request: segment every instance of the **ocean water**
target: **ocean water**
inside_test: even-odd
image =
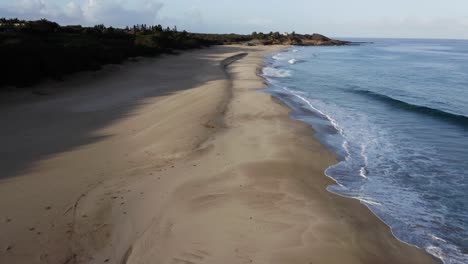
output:
[[[279,98],[293,109],[292,117],[310,124],[316,131],[315,136],[325,145],[337,154],[339,162],[324,172],[338,183],[329,187],[329,191],[357,199],[367,206],[390,227],[398,239],[424,249],[446,263],[468,263],[468,41],[454,40],[429,40],[373,39],[373,44],[339,47],[292,47],[276,54],[269,55],[263,73],[269,87],[268,92]]]

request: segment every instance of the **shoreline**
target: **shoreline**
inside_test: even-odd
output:
[[[14,107],[10,115],[23,118],[1,135],[9,152],[19,151],[9,159],[19,159],[16,166],[3,171],[9,177],[0,179],[0,206],[9,220],[0,226],[7,234],[0,239],[0,246],[9,249],[0,255],[0,260],[7,262],[51,263],[240,263],[435,263],[430,255],[414,247],[401,243],[391,234],[390,229],[366,207],[357,201],[328,192],[325,187],[333,183],[324,173],[324,169],[335,162],[334,155],[313,138],[313,130],[307,125],[288,117],[291,110],[270,95],[257,90],[266,86],[257,72],[263,64],[263,56],[282,47],[256,47],[228,46],[188,52],[176,57],[167,57],[132,66],[114,76],[91,83],[96,91],[90,88],[38,102],[28,107]],[[28,141],[21,147],[18,140],[30,135],[15,135],[15,130],[22,131],[28,129],[30,115],[38,112],[38,119],[45,113],[55,113],[35,122],[43,127],[31,132],[34,140],[39,136],[47,143],[66,144],[52,149],[47,145],[35,145],[37,149],[46,148],[43,152],[26,157],[19,156],[36,141]],[[71,124],[82,129],[87,140],[78,140],[77,131],[63,130],[63,126]],[[60,127],[65,138],[46,136]],[[137,91],[128,92],[128,87],[138,87]],[[98,97],[111,91],[112,97]],[[60,125],[48,127],[48,122]],[[70,138],[75,139],[74,145],[69,143]]]
[[[262,69],[270,65],[265,62],[262,67],[258,68],[257,72],[259,76],[263,77],[266,88],[259,90],[271,96],[275,101],[277,103],[289,109],[290,109],[290,114],[287,115],[293,120],[300,122],[309,126],[312,131],[312,134],[314,134],[313,138],[321,143],[322,146],[334,154],[335,162],[324,170],[323,175],[328,178],[334,182],[334,184],[339,184],[337,180],[332,176],[327,174],[327,170],[335,166],[339,162],[338,157],[339,154],[335,152],[335,151],[331,146],[327,146],[319,137],[315,136],[316,132],[313,123],[308,123],[290,115],[293,114],[298,114],[304,111],[301,111],[297,108],[290,106],[294,100],[288,101],[288,97],[282,97],[281,94],[276,92],[269,87],[267,79],[263,75]],[[378,220],[386,225],[389,229],[393,237],[400,242],[411,247],[413,247],[424,252],[432,257],[434,261],[442,263],[442,260],[428,252],[423,248],[400,239],[395,235],[393,230],[391,226],[389,225],[378,215],[365,203],[363,203],[360,199],[342,194],[327,189],[327,191],[334,195],[336,195],[344,198],[358,201],[370,211]],[[318,110],[309,110],[312,111],[319,111],[313,114],[324,115],[324,117],[328,119],[328,117],[322,113]],[[367,44],[372,42],[351,42],[354,43],[360,43]],[[287,48],[279,50],[280,53],[288,49]],[[272,56],[277,52],[265,55]]]
[[[283,105],[291,110],[290,117],[292,119],[305,124],[310,127],[314,135],[314,139],[320,142],[323,147],[335,154],[336,162],[324,170],[324,176],[332,180],[335,184],[327,187],[328,191],[333,194],[348,199],[355,200],[367,208],[376,218],[387,226],[395,239],[404,244],[418,249],[432,256],[437,263],[443,263],[443,257],[435,251],[431,251],[431,246],[424,248],[406,241],[398,237],[390,224],[389,224],[372,209],[372,203],[358,197],[354,197],[349,195],[343,194],[330,188],[335,186],[341,185],[337,179],[327,171],[332,168],[345,159],[344,153],[340,153],[336,146],[324,140],[326,134],[330,133],[336,133],[340,132],[340,128],[335,127],[334,119],[313,106],[311,104],[308,100],[284,87],[284,89],[288,91],[287,93],[273,89],[272,87],[268,87],[265,92],[278,100]],[[335,130],[330,132],[325,129],[323,124],[320,124],[322,118],[332,125]],[[316,121],[316,117],[309,119],[305,118],[303,121],[304,116],[320,116],[320,121]],[[263,67],[272,67],[273,64],[269,62]],[[266,85],[268,86],[268,78],[261,75],[265,80]],[[273,57],[276,53],[268,54]]]

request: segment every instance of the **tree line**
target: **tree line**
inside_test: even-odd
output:
[[[176,50],[182,50],[200,48],[215,45],[250,42],[255,40],[259,44],[276,44],[284,42],[292,37],[288,34],[280,34],[279,32],[261,33],[254,32],[248,35],[230,34],[213,34],[191,33],[185,31],[179,31],[176,26],[172,28],[155,25],[138,24],[130,27],[121,28],[107,27],[102,24],[89,27],[78,25],[72,25],[62,26],[55,22],[44,19],[34,21],[0,18],[0,88],[11,87],[27,87],[47,78],[59,80],[68,74],[81,71],[100,69],[102,65],[120,63],[129,57],[146,56],[155,56],[165,53],[172,53]]]

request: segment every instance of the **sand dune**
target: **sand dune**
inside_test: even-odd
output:
[[[313,131],[303,124],[288,118],[289,110],[268,95],[257,90],[265,86],[256,72],[263,62],[262,55],[282,47],[259,47],[225,46],[189,52],[176,56],[148,59],[113,67],[95,75],[79,75],[61,84],[61,89],[38,87],[51,93],[39,98],[22,98],[23,103],[5,103],[1,108],[0,155],[0,208],[3,218],[0,224],[0,263],[7,263],[351,263],[433,263],[432,258],[422,251],[399,242],[391,234],[390,230],[357,201],[340,197],[327,192],[325,187],[334,183],[323,175],[324,169],[335,162],[334,156],[313,139]]]

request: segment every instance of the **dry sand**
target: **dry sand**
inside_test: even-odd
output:
[[[305,125],[288,118],[289,109],[275,101],[271,96],[258,91],[265,86],[256,73],[263,61],[261,55],[282,47],[255,47],[227,46],[187,52],[179,56],[167,56],[111,67],[95,75],[83,74],[55,86],[66,86],[56,90],[50,85],[36,88],[51,94],[4,103],[0,108],[0,213],[0,263],[164,263],[173,264],[224,263],[433,263],[432,258],[421,250],[399,242],[391,234],[390,230],[359,202],[331,194],[324,189],[333,182],[322,174],[325,169],[335,162],[334,155],[325,149],[312,137],[313,131]]]

